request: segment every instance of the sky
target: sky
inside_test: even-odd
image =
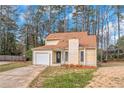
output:
[[[17,22],[18,25],[23,25],[25,23],[24,14],[26,11],[27,13],[27,9],[28,10],[26,5],[19,5],[18,8],[18,13],[20,14],[18,19]],[[69,9],[66,9],[67,18],[70,19],[72,18],[72,14],[71,13],[73,12],[72,8],[74,7],[70,8],[66,7]]]
[[[24,14],[27,10],[27,6],[21,5],[19,5],[18,8],[19,17],[17,21],[18,26],[19,25],[23,25],[25,23]]]
[[[24,24],[25,24],[24,13],[26,13],[28,9],[26,5],[19,5],[18,8],[19,17],[17,21],[16,19],[18,25],[21,26]],[[113,24],[117,24],[117,18],[113,17],[113,19],[111,20],[109,20],[109,25],[111,38],[109,38],[113,41],[114,37],[116,37],[116,41],[118,36],[117,35],[117,31],[114,30],[118,30],[114,28],[112,24],[115,23]],[[73,12],[75,11],[73,7],[75,6],[69,7],[67,5],[66,10],[66,19],[70,20],[69,21],[68,25],[69,25],[70,28],[74,26],[74,25],[71,24],[73,23],[72,16],[73,16],[72,13]],[[123,32],[124,28],[123,26],[124,24],[124,20],[122,20],[120,24],[122,25],[120,25],[121,29],[121,35],[124,35],[124,30]],[[113,12],[115,11],[112,10],[110,11],[109,11],[112,16],[113,16]],[[104,11],[105,10],[101,11],[104,12]],[[36,7],[38,6],[33,6]],[[122,11],[124,11],[123,9]],[[115,34],[116,32],[116,36]],[[111,42],[113,43],[115,42]]]

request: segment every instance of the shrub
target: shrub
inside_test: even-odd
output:
[[[101,57],[98,53],[97,58],[97,60],[100,61],[101,59]]]
[[[26,60],[29,61],[30,60],[31,62],[32,58],[32,50],[28,50],[27,52],[26,50]]]

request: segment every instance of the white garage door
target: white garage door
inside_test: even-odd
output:
[[[49,65],[49,54],[45,53],[47,54],[43,53],[38,53],[40,54],[36,54],[36,64],[38,64]]]

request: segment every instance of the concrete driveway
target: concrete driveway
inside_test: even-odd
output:
[[[0,88],[23,88],[28,87],[29,83],[42,71],[48,66],[39,65],[35,66],[37,65],[32,65],[30,66],[18,68],[11,70],[3,72],[0,73]]]
[[[108,66],[107,64],[102,67],[98,68],[98,70],[94,73],[94,77],[93,78],[90,82],[86,87],[91,88],[124,88],[124,62],[116,62],[118,63],[114,62],[116,63],[108,63]]]

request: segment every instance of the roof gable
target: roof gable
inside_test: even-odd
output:
[[[60,40],[61,42],[60,43],[64,44],[65,42],[68,43],[69,38],[70,39],[75,39],[73,38],[78,39],[79,39],[79,45],[82,46],[89,46],[93,47],[91,46],[96,47],[96,35],[88,35],[88,33],[86,32],[66,32],[64,33],[57,33],[49,34],[46,38],[46,40]],[[65,44],[67,45],[69,44]]]
[[[88,35],[87,32],[66,32],[62,33],[55,33],[49,34],[46,38],[46,40],[49,40],[47,41],[52,40],[59,40],[59,43],[56,45],[46,45],[38,48],[38,50],[41,49],[48,49],[63,48],[68,48],[68,43],[69,39],[79,39],[79,47],[87,47],[85,48],[90,47],[96,48],[95,47],[97,46],[96,39],[96,35]]]

